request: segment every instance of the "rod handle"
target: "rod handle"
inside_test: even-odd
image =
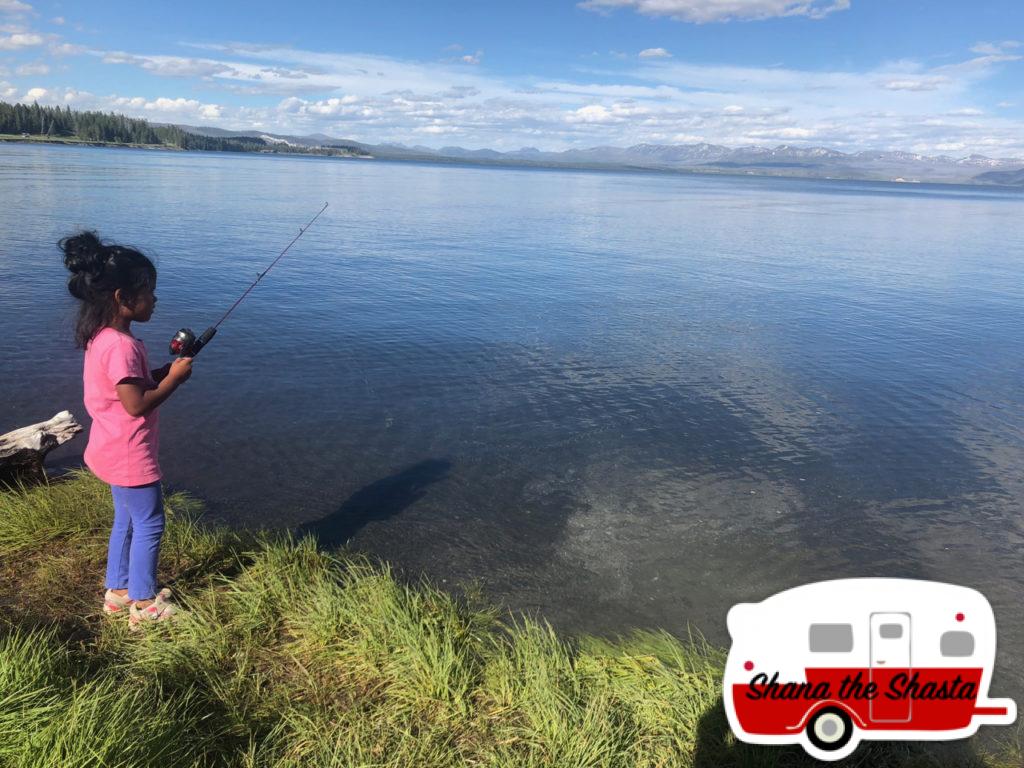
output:
[[[196,356],[203,347],[213,338],[217,331],[217,327],[208,327],[194,343],[189,353],[190,358]]]

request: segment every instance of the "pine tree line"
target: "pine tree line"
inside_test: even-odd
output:
[[[188,150],[213,151],[262,152],[337,156],[370,156],[367,152],[356,145],[340,144],[313,147],[280,143],[270,144],[262,138],[250,136],[234,137],[209,137],[189,132],[175,126],[153,126],[143,119],[129,118],[123,115],[93,111],[74,111],[67,107],[52,107],[0,101],[0,134],[39,136],[52,139],[73,138],[87,141],[120,144],[156,145]]]
[[[190,133],[174,126],[153,126],[143,119],[129,118],[123,115],[93,111],[73,111],[68,107],[52,107],[0,102],[0,134],[23,134],[53,138],[69,137],[98,142],[162,145],[189,150],[224,151],[258,151],[267,147],[265,140],[255,137],[208,137]]]

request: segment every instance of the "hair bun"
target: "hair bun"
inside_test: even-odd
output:
[[[90,277],[97,277],[102,273],[106,257],[105,249],[94,231],[84,231],[79,234],[62,239],[59,244],[64,253],[64,265],[74,274],[84,274]]]

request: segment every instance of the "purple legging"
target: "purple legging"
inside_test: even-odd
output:
[[[129,487],[111,485],[114,507],[114,520],[109,543],[106,585],[108,589],[128,589],[128,597],[133,600],[148,600],[156,595],[156,578],[160,543],[164,527],[164,515],[161,483],[157,481],[148,485]]]

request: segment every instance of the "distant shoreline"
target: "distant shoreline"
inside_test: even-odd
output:
[[[936,186],[1021,191],[1021,185],[992,182],[917,180],[863,176],[840,176],[769,172],[762,169],[680,168],[604,163],[567,163],[518,161],[509,159],[466,158],[430,155],[395,157],[378,157],[373,155],[335,154],[296,151],[280,152],[270,149],[258,151],[228,151],[185,149],[165,144],[138,144],[122,142],[97,141],[68,137],[19,136],[11,134],[0,134],[0,143],[39,145],[56,145],[165,151],[195,154],[214,152],[233,155],[264,155],[330,158],[345,160],[375,160],[400,163],[424,163],[470,167],[491,167],[515,169],[535,169],[645,173],[676,175],[742,178],[792,179],[797,180],[881,183],[909,187]]]
[[[20,136],[12,134],[0,134],[0,142],[11,143],[38,144],[55,144],[81,146],[118,147],[137,149],[144,149],[178,151],[190,151],[167,145],[147,144],[136,144],[121,142],[110,142],[86,140],[73,137],[58,137]]]
[[[185,151],[220,151],[254,154],[321,156],[493,167],[608,171],[855,181],[878,183],[983,186],[1024,189],[1024,158],[991,159],[977,154],[958,159],[944,155],[933,157],[898,151],[845,153],[824,147],[756,146],[733,148],[703,143],[691,145],[637,145],[627,148],[604,147],[548,152],[529,147],[512,153],[447,147],[437,149],[390,144],[375,145],[318,134],[304,137],[275,135],[263,132],[230,131],[208,127],[157,123],[116,114],[0,101],[0,141],[146,149],[173,149]]]
[[[11,134],[0,134],[0,142],[7,143],[64,145],[73,146],[138,149],[201,154],[217,150],[187,149],[166,144],[139,144],[135,143],[87,140],[74,137],[59,137],[19,136]],[[349,155],[334,154],[330,155],[314,152],[279,152],[272,149],[255,152],[250,151],[238,152],[230,152],[232,154],[258,155],[263,154],[286,155],[295,155],[315,157],[329,157],[355,160],[376,159],[371,156]]]

